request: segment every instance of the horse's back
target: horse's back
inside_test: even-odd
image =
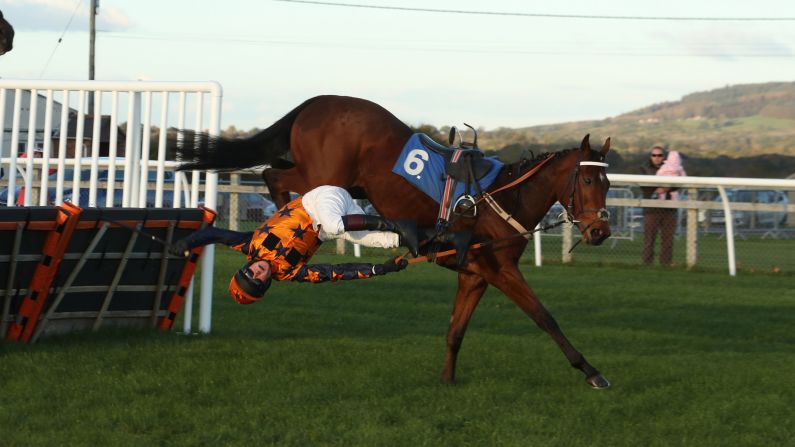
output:
[[[391,170],[390,160],[393,164],[403,145],[411,135],[411,129],[386,109],[374,102],[359,98],[344,96],[325,95],[313,98],[297,116],[291,130],[291,152],[296,165],[306,179],[315,185],[332,184],[348,187],[359,183],[361,175],[383,174]]]

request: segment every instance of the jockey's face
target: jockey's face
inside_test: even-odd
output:
[[[271,274],[271,270],[270,263],[264,260],[259,260],[249,265],[249,269],[253,275],[254,280],[255,279],[263,282],[267,281]]]

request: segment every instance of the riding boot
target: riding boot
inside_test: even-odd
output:
[[[363,230],[372,231],[385,231],[397,233],[399,237],[399,245],[407,247],[413,256],[418,256],[419,252],[419,239],[415,220],[392,220],[386,219],[380,216],[360,214],[342,216],[343,224],[345,231],[359,231]]]
[[[472,231],[468,229],[456,231],[447,231],[437,235],[436,229],[425,228],[420,230],[421,245],[433,243],[450,246],[456,250],[456,260],[459,267],[463,266],[466,262],[466,256],[468,252],[470,243],[472,236]]]

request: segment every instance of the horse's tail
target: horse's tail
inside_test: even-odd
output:
[[[181,141],[177,146],[177,160],[181,162],[178,170],[205,170],[228,171],[263,165],[282,164],[279,159],[290,151],[290,130],[297,115],[307,106],[318,97],[307,100],[266,129],[248,138],[233,139],[216,136],[211,136],[205,132],[198,132],[182,131],[183,137]]]

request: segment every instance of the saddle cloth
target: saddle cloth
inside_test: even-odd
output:
[[[444,192],[446,176],[445,169],[445,159],[434,151],[430,150],[423,144],[422,137],[429,138],[421,134],[414,134],[404,146],[398,159],[393,167],[392,172],[398,174],[438,203],[440,203]],[[495,157],[487,157],[483,159],[492,164],[491,168],[478,182],[481,190],[485,190],[493,183],[504,164]],[[467,185],[463,182],[458,182],[452,196],[456,198],[464,194],[474,194],[475,191],[465,191]]]

